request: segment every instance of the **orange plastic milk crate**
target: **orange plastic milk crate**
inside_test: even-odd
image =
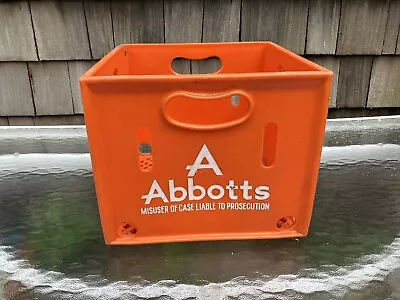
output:
[[[307,235],[311,218],[317,182],[331,87],[332,72],[271,42],[247,42],[241,43],[165,44],[131,44],[118,46],[83,75],[80,80],[89,145],[101,222],[106,244],[113,245],[195,241],[303,237]],[[221,62],[220,70],[211,74],[178,74],[171,68],[174,58],[200,60],[217,56]]]

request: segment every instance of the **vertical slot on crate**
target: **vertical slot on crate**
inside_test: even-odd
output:
[[[145,127],[140,127],[138,130],[138,141],[139,163],[139,167],[141,171],[145,172],[149,172],[152,170],[153,166],[153,159],[152,150],[153,152],[151,141],[151,137],[149,128]]]
[[[262,160],[262,164],[266,167],[270,167],[275,163],[276,149],[278,126],[274,123],[268,123],[264,128],[263,145]]]

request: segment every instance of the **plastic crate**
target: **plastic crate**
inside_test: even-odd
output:
[[[258,239],[300,237],[307,235],[312,214],[331,86],[332,72],[271,42],[250,42],[246,43],[162,44],[121,45],[114,49],[82,76],[80,80],[89,145],[102,227],[106,243],[114,245],[213,240]],[[176,57],[198,60],[218,56],[223,64],[215,74],[176,74],[170,65]]]

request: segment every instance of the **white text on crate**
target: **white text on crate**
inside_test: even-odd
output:
[[[142,196],[146,205],[151,204],[153,200],[158,199],[165,203],[176,202],[180,202],[185,200],[194,201],[192,200],[198,201],[204,199],[221,200],[226,194],[230,200],[267,200],[270,196],[270,188],[266,185],[262,185],[253,187],[248,180],[241,180],[240,183],[236,183],[234,179],[229,179],[225,185],[216,184],[205,187],[194,182],[194,177],[199,169],[212,169],[216,176],[223,176],[221,169],[206,145],[203,145],[195,161],[192,165],[187,165],[186,169],[189,170],[186,186],[176,186],[173,179],[168,180],[168,193],[165,193],[156,179],[154,179],[148,192],[148,193]],[[202,163],[205,159],[206,163]]]

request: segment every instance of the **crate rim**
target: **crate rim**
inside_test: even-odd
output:
[[[155,80],[182,81],[204,80],[245,79],[272,79],[276,78],[280,79],[297,77],[312,78],[326,78],[333,77],[333,72],[330,70],[310,60],[285,48],[278,44],[271,41],[244,41],[242,42],[222,42],[192,43],[124,43],[117,46],[104,56],[80,77],[80,82],[99,82],[130,81],[130,80],[142,82]],[[105,64],[116,54],[124,48],[143,48],[166,47],[172,48],[177,47],[191,47],[195,46],[202,47],[207,47],[213,45],[232,46],[241,47],[250,45],[265,46],[269,45],[285,53],[285,54],[300,60],[316,70],[311,71],[259,72],[231,73],[192,74],[183,74],[184,76],[176,74],[134,75],[92,75],[96,70]]]

